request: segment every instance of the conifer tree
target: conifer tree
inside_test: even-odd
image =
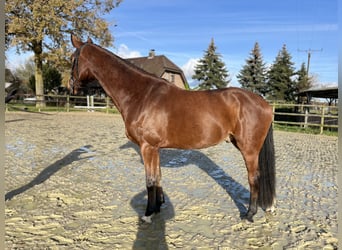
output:
[[[302,63],[301,68],[297,71],[296,88],[296,92],[300,92],[301,91],[306,90],[312,87],[312,80],[308,75],[307,69],[306,68],[305,63]],[[298,96],[298,102],[303,102],[304,100],[308,101],[306,97],[302,97]]]
[[[266,76],[267,72],[265,64],[263,61],[262,55],[260,49],[258,42],[256,42],[253,48],[250,53],[250,58],[246,59],[246,63],[241,70],[237,76],[237,78],[242,87],[260,95],[265,96],[268,91],[266,80]]]
[[[192,78],[197,80],[200,82],[199,89],[207,90],[210,89],[217,89],[227,87],[230,81],[229,76],[228,70],[226,69],[225,64],[221,59],[221,55],[215,51],[217,48],[214,43],[214,39],[212,39],[210,44],[203,57],[195,67],[195,72]]]
[[[309,76],[308,75],[305,63],[302,63],[301,67],[297,72],[297,77],[296,84],[297,92],[301,91],[306,90],[312,87],[312,82]]]
[[[270,89],[268,94],[268,98],[275,100],[295,101],[295,97],[296,87],[293,78],[295,74],[294,64],[291,60],[292,58],[287,49],[285,44],[279,52],[275,60],[268,73],[268,84]]]

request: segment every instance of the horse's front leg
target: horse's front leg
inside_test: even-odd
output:
[[[161,185],[160,186],[161,176],[160,163],[159,148],[157,148],[147,144],[143,144],[141,147],[141,151],[144,163],[146,178],[146,184],[148,197],[148,201],[146,210],[145,215],[141,218],[145,221],[151,223],[151,219],[154,213],[160,212],[160,207],[164,201],[164,197]]]

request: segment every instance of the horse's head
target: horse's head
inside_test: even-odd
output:
[[[70,81],[70,87],[73,93],[76,93],[79,88],[83,85],[90,82],[90,81],[94,80],[94,77],[93,77],[89,68],[89,64],[88,64],[85,56],[81,53],[86,46],[86,45],[93,44],[92,40],[89,38],[87,42],[83,42],[77,37],[73,35],[71,35],[71,40],[72,44],[76,49],[71,58],[72,60],[72,65]]]

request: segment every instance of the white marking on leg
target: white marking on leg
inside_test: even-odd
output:
[[[151,176],[147,176],[149,177],[146,177],[146,183],[147,187],[151,187],[155,185],[156,183],[156,178]]]
[[[154,214],[153,214],[149,216],[142,216],[141,219],[145,222],[151,224],[152,222],[152,218]]]
[[[273,203],[270,207],[266,208],[265,212],[266,211],[267,212],[274,213],[276,209],[275,205],[276,207],[276,199],[274,199]]]

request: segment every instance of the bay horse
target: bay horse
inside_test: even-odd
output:
[[[231,142],[241,152],[247,169],[250,192],[249,206],[245,218],[251,222],[259,206],[265,209],[271,208],[275,199],[275,161],[272,122],[272,108],[262,97],[243,89],[231,87],[224,89],[201,91],[191,91],[182,89],[167,81],[144,71],[107,50],[93,43],[91,39],[84,43],[77,37],[71,34],[71,41],[76,50],[72,56],[72,66],[70,82],[74,91],[79,89],[82,85],[94,80],[98,81],[106,93],[110,97],[122,116],[125,125],[126,137],[140,147],[145,169],[147,193],[148,197],[146,211],[142,219],[147,222],[151,222],[152,215],[159,212],[164,199],[161,183],[161,174],[159,150],[162,148],[199,149],[212,146],[224,141]]]

